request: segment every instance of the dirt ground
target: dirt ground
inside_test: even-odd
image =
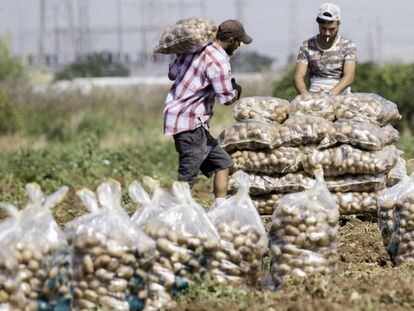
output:
[[[219,288],[212,286],[198,289],[182,297],[176,310],[265,310],[269,311],[275,310],[414,310],[414,265],[408,264],[398,267],[393,267],[383,246],[378,226],[375,222],[352,218],[344,221],[341,228],[338,246],[339,258],[338,267],[336,273],[331,275],[313,275],[305,280],[295,279],[288,280],[282,289],[276,292],[264,291],[257,291],[225,287]]]

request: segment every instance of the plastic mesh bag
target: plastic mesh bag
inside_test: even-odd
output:
[[[306,277],[309,273],[316,272],[330,272],[336,268],[337,256],[337,238],[339,214],[337,205],[327,188],[323,178],[322,171],[317,171],[316,176],[317,180],[313,187],[307,191],[303,192],[286,195],[279,201],[272,217],[272,221],[269,233],[270,249],[272,259],[271,274],[276,285],[280,285],[286,275],[293,275],[301,277]]]
[[[376,215],[377,213],[377,202],[378,192],[348,192],[346,193],[336,192],[332,194],[334,198],[339,207],[340,215],[357,215],[361,214]]]
[[[71,293],[71,269],[68,243],[65,236],[52,216],[50,209],[63,200],[68,190],[67,186],[63,187],[56,192],[46,197],[41,190],[38,184],[32,183],[26,185],[26,191],[30,201],[23,210],[19,211],[13,206],[9,204],[2,204],[10,213],[12,219],[5,222],[1,227],[2,232],[0,240],[13,252],[17,267],[17,277],[16,282],[20,288],[18,301],[10,301],[13,310],[21,308],[13,303],[23,303],[26,310],[47,310],[51,309],[70,310],[72,298]]]
[[[336,143],[335,136],[335,128],[332,122],[326,120],[320,117],[311,115],[293,115],[282,124],[290,129],[290,136],[288,142],[289,145],[297,146],[301,146],[309,144],[317,144],[319,148],[325,148],[331,146]]]
[[[273,97],[259,97],[247,97],[243,98],[235,105],[233,110],[234,118],[238,121],[246,120],[251,119],[266,119],[270,121],[278,123],[282,123],[288,118],[290,110],[290,103],[286,100]]]
[[[214,207],[209,211],[208,216],[217,228],[220,236],[220,248],[215,254],[214,260],[210,261],[211,268],[210,272],[214,280],[221,282],[232,282],[244,284],[256,285],[258,280],[261,267],[262,258],[267,248],[267,240],[266,233],[259,215],[249,195],[249,187],[250,183],[249,176],[242,171],[238,171],[233,175],[237,183],[238,189],[237,193],[219,205]]]
[[[196,52],[215,39],[218,27],[212,22],[208,20],[200,18],[195,18],[193,19],[187,19],[179,21],[174,25],[166,28],[160,39],[158,45],[152,50],[156,53],[167,54],[184,54]]]
[[[376,175],[346,175],[333,178],[327,178],[326,181],[329,191],[334,192],[373,192],[381,190],[386,187],[386,178],[384,174],[380,174]]]
[[[133,201],[139,204],[140,208],[135,212],[131,219],[134,224],[139,228],[144,228],[157,218],[163,212],[175,205],[180,204],[171,194],[160,187],[159,182],[148,177],[144,177],[144,183],[153,190],[153,195],[151,200],[149,195],[136,180],[129,187],[129,194]],[[148,282],[149,296],[146,305],[145,310],[158,310],[174,304],[173,299],[173,289],[181,284],[179,276],[177,276],[172,264],[168,258],[161,256],[157,250],[153,260],[153,264],[151,268],[148,272]]]
[[[339,107],[336,113],[337,119],[364,119],[378,125],[383,126],[392,121],[401,119],[401,115],[400,115],[396,104],[374,93],[354,93],[347,95],[336,96],[339,103]]]
[[[89,212],[68,224],[67,233],[72,243],[72,251],[74,271],[74,307],[81,309],[91,309],[99,307],[111,310],[144,310],[147,294],[147,272],[151,267],[155,249],[155,244],[148,236],[134,226],[126,212],[122,209],[121,196],[121,188],[118,182],[112,180],[100,185],[97,190],[98,200],[93,192],[85,188],[80,189],[77,194]]]
[[[230,155],[234,164],[232,168],[233,171],[241,170],[245,171],[263,173],[271,174],[278,173],[287,173],[299,171],[302,167],[301,162],[302,156],[302,152],[299,148],[289,147],[281,147],[266,151],[237,151]]]
[[[251,184],[250,187],[250,195],[261,195],[275,193],[289,193],[303,191],[308,189],[312,187],[315,181],[313,178],[301,172],[296,173],[289,173],[284,175],[280,175],[270,176],[262,174],[258,174],[248,173]],[[232,174],[229,180],[229,192],[234,193],[237,189],[237,184]]]
[[[370,152],[357,149],[347,145],[340,145],[342,146],[324,150],[317,150],[313,152],[308,152],[305,156],[303,163],[304,171],[310,174],[318,168],[322,168],[327,176],[336,176],[346,174],[374,174],[387,173],[396,163],[399,153],[393,145],[386,146],[382,150]]]
[[[399,157],[396,162],[395,166],[388,172],[386,181],[387,187],[391,187],[395,185],[407,177],[406,162],[403,158]]]
[[[21,281],[18,276],[19,269],[18,264],[18,253],[0,241],[0,310],[10,311],[17,309],[23,309],[27,302],[27,298],[26,298],[21,286]]]
[[[220,144],[224,147],[226,151],[231,152],[237,150],[249,150],[270,149],[282,145],[290,139],[290,132],[288,128],[279,124],[273,124],[269,122],[265,122],[256,120],[245,120],[247,121],[240,122],[231,126],[221,133],[219,138]]]
[[[335,137],[338,142],[347,143],[353,146],[366,150],[381,150],[386,145],[396,142],[399,137],[398,131],[395,130],[390,124],[383,128],[364,120],[339,120],[334,123],[336,130]]]
[[[219,244],[219,236],[216,229],[207,216],[203,208],[196,203],[191,196],[191,192],[188,184],[183,182],[174,182],[173,187],[174,195],[179,203],[168,208],[160,214],[154,219],[143,224],[144,231],[156,241],[158,257],[154,263],[152,273],[155,277],[150,287],[150,291],[154,291],[164,289],[173,296],[182,290],[189,287],[195,279],[204,277],[208,261],[212,254]]]
[[[252,199],[253,203],[255,204],[256,208],[260,215],[272,215],[274,211],[275,207],[278,202],[285,194],[269,194],[267,195],[257,196],[253,198]]]
[[[292,115],[311,115],[318,116],[330,121],[335,121],[335,115],[338,105],[334,97],[329,96],[322,92],[320,93],[308,93],[299,95],[294,98],[291,103],[292,107]]]

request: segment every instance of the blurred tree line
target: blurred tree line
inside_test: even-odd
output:
[[[404,64],[394,65],[392,64],[380,66],[371,62],[357,64],[356,78],[352,86],[352,92],[357,92],[376,93],[387,99],[392,101],[397,104],[400,112],[403,117],[403,123],[407,125],[414,125],[414,64]],[[273,94],[274,96],[286,99],[290,101],[296,96],[296,92],[293,86],[293,82],[294,66],[290,66],[286,70],[281,80],[276,83]],[[309,85],[309,78],[306,83]]]

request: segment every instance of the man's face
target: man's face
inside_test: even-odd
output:
[[[235,52],[240,46],[240,41],[232,37],[228,39],[228,44],[227,48],[225,48],[226,53],[230,56],[233,56]]]
[[[319,24],[319,30],[321,39],[326,42],[330,42],[335,39],[338,33],[340,22],[338,21],[333,21],[335,22],[322,23],[324,24]]]

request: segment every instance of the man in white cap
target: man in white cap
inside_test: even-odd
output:
[[[356,66],[357,54],[355,44],[349,39],[345,38],[338,34],[339,27],[341,22],[340,8],[336,5],[331,3],[325,3],[320,6],[316,21],[319,26],[319,34],[303,42],[298,54],[294,77],[294,86],[299,94],[307,93],[308,91],[304,80],[309,67],[310,83],[311,81],[309,92],[318,92],[322,91],[333,95],[346,94],[350,93],[350,86],[354,80]]]

